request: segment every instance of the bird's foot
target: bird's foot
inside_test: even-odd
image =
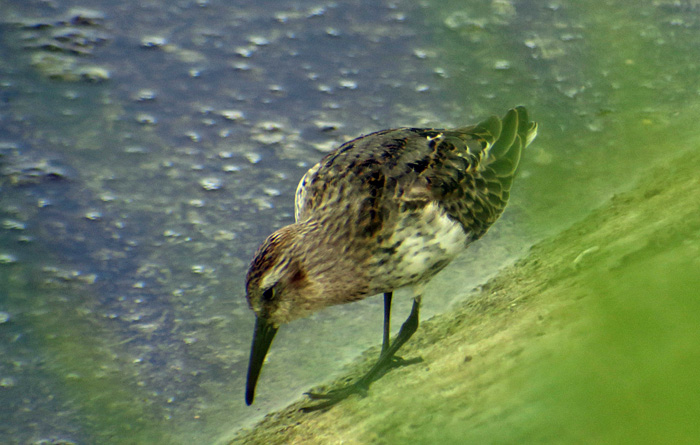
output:
[[[395,340],[389,344],[389,346],[383,350],[378,360],[366,374],[354,383],[342,388],[332,390],[325,394],[313,393],[306,393],[313,400],[323,400],[323,402],[302,408],[302,411],[307,412],[323,409],[329,407],[353,394],[366,395],[372,382],[382,377],[385,373],[394,368],[420,362],[423,360],[420,357],[412,359],[406,360],[395,355],[402,345],[411,337],[418,327],[419,308],[420,304],[420,298],[418,297],[414,300],[411,312],[408,318],[402,326]]]
[[[385,372],[395,368],[406,366],[419,363],[423,361],[422,357],[417,357],[410,359],[405,359],[401,357],[395,356],[387,366],[387,368]]]
[[[321,393],[307,392],[306,395],[312,400],[321,402],[317,404],[308,406],[302,408],[302,411],[307,412],[315,411],[329,407],[345,399],[351,395],[357,394],[363,397],[367,395],[369,388],[371,382],[361,379],[354,383],[338,389],[331,390],[325,393]]]
[[[329,407],[341,401],[354,394],[358,394],[362,397],[366,396],[369,390],[370,385],[392,369],[413,364],[422,362],[423,358],[419,357],[411,359],[405,359],[394,355],[391,359],[385,360],[384,364],[380,369],[374,368],[371,371],[355,382],[346,386],[323,393],[308,392],[304,393],[312,400],[323,401],[315,405],[303,407],[302,411],[307,412],[311,412]]]

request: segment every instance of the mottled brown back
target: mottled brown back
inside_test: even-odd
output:
[[[476,125],[455,130],[404,128],[376,132],[347,142],[324,158],[302,179],[297,212],[301,221],[310,217],[323,222],[325,214],[337,211],[338,206],[344,206],[348,216],[346,220],[354,222],[349,231],[372,237],[387,225],[391,225],[400,211],[422,208],[430,201],[436,201],[451,218],[459,222],[472,240],[481,237],[503,212],[507,203],[513,178],[519,162],[521,150],[535,137],[537,125],[528,121],[527,113],[522,106],[512,110],[502,119],[492,117]],[[358,203],[356,196],[364,197]]]

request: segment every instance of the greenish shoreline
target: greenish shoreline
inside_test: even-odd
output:
[[[700,324],[700,279],[695,271],[700,270],[700,153],[692,151],[649,168],[635,188],[616,196],[574,226],[534,246],[528,255],[470,294],[462,306],[424,322],[402,352],[405,358],[421,356],[425,362],[394,370],[375,383],[366,398],[353,397],[324,412],[305,414],[298,410],[308,402],[301,400],[281,411],[269,414],[254,429],[240,431],[230,443],[271,444],[304,443],[442,443],[647,443],[663,441],[682,443],[700,436],[700,426],[694,421],[700,414],[700,402],[691,395],[700,389],[700,383],[692,377],[700,362],[700,352],[695,331]],[[350,378],[372,361],[377,350],[370,350],[358,361],[344,379]]]

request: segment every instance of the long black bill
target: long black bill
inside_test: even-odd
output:
[[[253,403],[257,381],[261,371],[264,360],[278,328],[269,323],[265,318],[257,317],[256,320],[254,335],[252,344],[247,377],[245,400],[247,405],[251,405]]]

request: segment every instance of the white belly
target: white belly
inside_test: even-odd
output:
[[[399,221],[391,237],[386,241],[382,243],[381,251],[372,262],[374,263],[372,277],[377,285],[376,292],[385,292],[419,282],[426,281],[442,269],[459,253],[465,249],[467,239],[467,235],[459,223],[451,219],[435,204],[431,203],[417,213],[407,213]],[[380,288],[379,282],[391,288]]]

